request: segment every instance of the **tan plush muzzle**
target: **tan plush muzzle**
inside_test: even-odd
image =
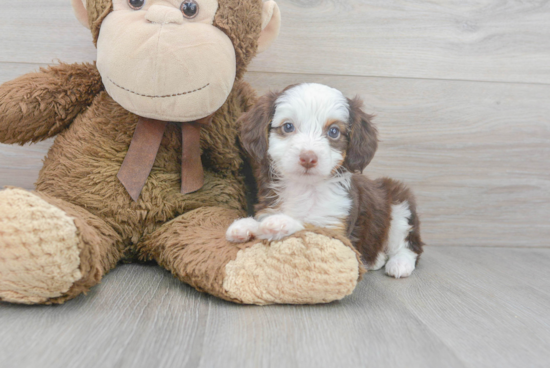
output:
[[[211,115],[223,105],[232,89],[236,74],[236,60],[235,51],[231,41],[221,30],[211,25],[215,12],[203,22],[194,22],[187,20],[177,8],[160,5],[154,5],[143,11],[115,10],[104,19],[98,41],[98,53],[97,66],[102,76],[105,87],[110,96],[123,107],[136,115],[158,120],[183,122],[192,121]]]

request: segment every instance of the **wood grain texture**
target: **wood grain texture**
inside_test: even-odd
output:
[[[550,357],[550,315],[546,312],[550,301],[550,271],[547,265],[550,260],[550,249],[469,248],[461,247],[427,247],[418,268],[409,279],[395,280],[384,275],[382,271],[368,273],[353,294],[340,302],[315,306],[273,306],[263,307],[235,305],[197,292],[175,280],[169,273],[155,266],[131,265],[120,266],[87,295],[57,307],[30,307],[0,304],[0,354],[2,366],[31,368],[70,367],[202,367],[246,368],[251,367],[423,367],[546,367]]]
[[[0,304],[0,319],[2,327],[0,334],[0,356],[4,367],[196,367],[200,357],[209,301],[197,292],[173,278],[166,272],[155,266],[136,266],[119,266],[103,284],[93,289],[88,296],[83,296],[61,307],[43,306],[30,307],[4,304]]]
[[[31,63],[37,63],[50,64],[58,60],[66,62],[78,62],[96,60],[96,50],[93,44],[90,31],[82,26],[73,14],[70,0],[55,0],[43,1],[19,0],[12,2],[3,1],[0,21],[0,62]]]
[[[38,71],[40,67],[46,66],[49,64],[27,63],[29,64],[23,63],[8,63],[0,62],[0,84],[9,81],[18,77],[24,74]]]
[[[272,48],[255,60],[251,71],[366,76],[402,77],[415,78],[550,83],[550,5],[549,1],[461,0],[442,1],[376,0],[278,0],[282,13],[283,25],[279,39]]]
[[[39,172],[42,167],[43,160],[53,142],[53,138],[36,144],[23,146],[17,146],[0,144],[0,189],[8,185],[22,188],[30,190],[34,189],[34,184],[38,178]]]
[[[528,1],[483,0],[423,1],[385,0],[277,0],[282,12],[283,25],[280,37],[273,47],[255,60],[250,70],[273,72],[421,78],[550,83],[550,3],[544,0]],[[94,60],[95,52],[89,31],[81,26],[74,17],[68,0],[52,0],[39,2],[31,0],[20,0],[4,3],[0,15],[0,62],[50,63],[57,59],[69,62]]]
[[[524,366],[535,367],[547,367],[550,347],[547,342],[550,331],[550,316],[547,309],[550,304],[550,285],[548,281],[548,270],[535,267],[550,262],[548,250],[535,250],[471,248],[430,248],[423,258],[421,271],[416,274],[416,283],[395,283],[390,286],[388,279],[379,279],[380,287],[407,306],[410,312],[427,326],[467,366],[486,367]],[[537,283],[541,288],[534,287],[532,281],[538,277],[543,277],[545,281]],[[539,258],[534,264],[533,258]]]
[[[229,306],[215,299],[211,304],[210,320],[206,329],[205,353],[201,362],[201,367],[223,367],[227,361],[240,362],[242,368],[267,367],[383,367],[465,367],[454,352],[436,338],[429,328],[413,315],[407,307],[375,284],[380,276],[373,273],[363,280],[355,293],[342,302],[324,306],[272,306],[268,308]],[[219,346],[224,346],[224,354],[219,353]]]

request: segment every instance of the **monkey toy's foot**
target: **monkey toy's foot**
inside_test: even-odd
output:
[[[80,216],[86,213],[81,209],[76,209],[68,203],[48,197],[39,193],[34,193],[19,189],[8,189],[0,191],[0,301],[28,304],[53,303],[60,303],[77,295],[99,281],[104,272],[95,265],[102,260],[89,260],[91,243],[87,239],[92,236],[94,219],[88,213],[88,224],[79,227],[76,223],[84,219]],[[93,240],[101,240],[99,236]]]
[[[240,213],[233,210],[214,207],[204,207],[189,212],[164,225],[144,240],[141,249],[145,258],[155,258],[159,264],[168,269],[181,280],[200,290],[230,301],[247,304],[307,304],[326,303],[341,299],[353,292],[363,271],[359,255],[347,239],[328,230],[318,229],[304,230],[278,241],[259,240],[257,239],[242,243],[229,242],[226,238],[226,232],[235,219],[240,217]]]
[[[341,241],[328,235],[307,231],[303,231],[280,241],[260,242],[238,252],[236,259],[226,264],[223,286],[229,296],[246,304],[309,304],[326,303],[341,299],[352,293],[356,286],[362,271],[356,252]]]
[[[65,292],[78,280],[82,277],[79,267],[80,261],[79,254],[77,229],[72,219],[67,216],[64,212],[33,194],[24,190],[14,189],[8,189],[0,192],[0,297],[3,301],[25,303],[39,303],[61,295]]]

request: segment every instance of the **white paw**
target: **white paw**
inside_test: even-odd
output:
[[[260,226],[260,230],[258,236],[260,239],[275,240],[279,240],[283,238],[293,234],[299,231],[304,229],[303,225],[298,221],[289,216],[282,214],[267,217],[261,222]]]
[[[248,241],[258,233],[260,224],[256,220],[252,218],[243,218],[235,221],[228,229],[226,233],[226,239],[231,242],[239,243]]]
[[[415,269],[415,263],[416,259],[411,259],[411,257],[399,254],[394,256],[386,263],[385,270],[386,274],[393,277],[398,278],[402,278],[409,277]]]
[[[381,269],[386,263],[388,257],[385,252],[380,252],[377,257],[374,263],[370,265],[367,265],[367,269],[373,271],[375,271]]]

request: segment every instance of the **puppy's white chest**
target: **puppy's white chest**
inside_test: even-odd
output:
[[[329,182],[315,185],[293,184],[289,185],[280,193],[281,207],[283,213],[304,223],[310,224],[321,227],[340,227],[349,215],[352,203],[349,192],[342,183]]]

